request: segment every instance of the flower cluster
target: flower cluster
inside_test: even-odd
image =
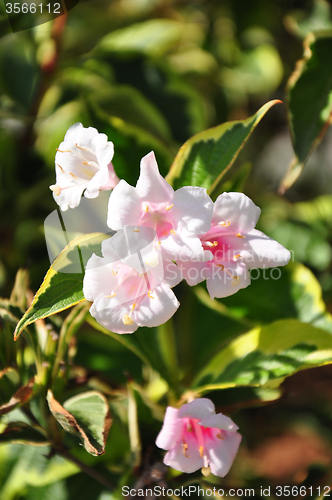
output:
[[[116,333],[132,333],[141,326],[155,327],[165,322],[178,310],[179,302],[171,289],[184,278],[191,287],[205,280],[211,299],[226,297],[250,285],[250,268],[273,267],[288,264],[291,252],[255,228],[261,210],[243,193],[222,193],[214,203],[203,188],[186,186],[175,191],[161,175],[153,151],[142,158],[139,178],[135,187],[117,178],[111,162],[114,150],[111,142],[94,128],[85,129],[79,122],[69,129],[56,154],[56,184],[51,187],[56,201],[63,210],[77,207],[83,193],[88,198],[97,197],[100,190],[112,190],[108,203],[107,225],[115,234],[102,242],[102,257],[93,254],[87,263],[83,286],[84,297],[93,303],[89,312],[103,326]],[[183,472],[190,473],[200,469],[204,475],[214,474],[223,477],[228,473],[237,452],[241,439],[237,427],[229,417],[216,413],[213,403],[209,399],[199,398],[179,408],[167,407],[163,427],[156,440],[157,446],[168,451],[164,459],[165,464]]]
[[[200,398],[182,406],[179,410],[172,407],[167,408],[162,428],[156,440],[156,445],[165,450],[169,450],[164,457],[164,463],[182,472],[191,473],[199,469],[206,475],[212,474],[223,477],[228,473],[238,450],[241,440],[241,435],[237,433],[238,428],[230,418],[220,413],[216,415],[214,404],[209,399]]]

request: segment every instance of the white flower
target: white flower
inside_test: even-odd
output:
[[[109,142],[105,134],[100,134],[94,127],[84,128],[81,123],[76,123],[68,129],[63,142],[60,144],[55,157],[56,179],[56,184],[49,187],[53,192],[54,199],[63,211],[78,206],[83,192],[87,198],[94,198],[98,196],[100,190],[106,190],[113,189],[119,181],[111,162],[114,152],[113,142]]]

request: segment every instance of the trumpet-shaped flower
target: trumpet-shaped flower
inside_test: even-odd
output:
[[[113,189],[119,181],[111,162],[114,152],[113,142],[108,142],[106,134],[99,134],[95,127],[84,128],[81,123],[76,123],[68,129],[63,142],[60,144],[55,157],[56,179],[56,184],[49,187],[53,192],[54,199],[63,211],[78,206],[83,192],[87,198],[94,198],[98,196],[100,190],[104,190]]]
[[[153,151],[142,158],[140,175],[135,188],[122,179],[110,195],[107,225],[114,230],[118,230],[126,226],[147,226],[153,228],[157,234],[163,256],[176,261],[182,258],[194,257],[198,260],[204,260],[205,256],[201,242],[198,236],[208,231],[211,225],[213,210],[213,203],[203,187],[183,187],[175,191],[159,173],[158,167]]]
[[[182,472],[191,473],[201,468],[203,474],[208,476],[211,471],[214,475],[223,477],[228,473],[238,450],[242,437],[237,433],[238,427],[230,418],[220,413],[216,414],[214,405],[211,400],[202,397],[184,405],[179,410],[172,407],[167,408],[162,429],[157,438],[156,443],[158,447],[168,451],[164,458],[164,464]]]
[[[171,288],[177,284],[182,279],[178,267],[172,262],[159,258],[157,248],[148,245],[146,252],[133,247],[135,242],[130,242],[131,246],[130,251],[124,255],[119,255],[118,248],[115,244],[118,234],[102,242],[102,257],[93,254],[87,263],[83,286],[83,292],[86,299],[94,302],[90,309],[91,315],[102,325],[109,330],[118,333],[132,333],[140,326],[154,327],[164,323],[176,312],[179,304]],[[134,235],[139,233],[140,237],[136,239],[136,243],[142,247],[141,242],[149,237],[148,231],[155,233],[151,228],[142,228],[128,227],[125,234],[127,241],[130,230]]]
[[[207,262],[187,262],[181,264],[183,274],[189,285],[194,285],[206,279],[207,283],[207,288],[212,299],[216,297],[220,298],[229,296],[246,287],[250,284],[250,278],[249,269],[256,268],[267,268],[285,265],[289,262],[291,254],[283,246],[260,231],[254,229],[260,215],[260,209],[245,195],[241,193],[224,193],[216,199],[211,228],[200,238],[203,248],[211,254],[213,258]]]

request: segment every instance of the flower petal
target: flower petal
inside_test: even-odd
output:
[[[209,278],[207,278],[207,289],[212,299],[216,298],[223,298],[232,295],[242,288],[246,288],[250,283],[250,274],[246,266],[243,262],[238,261],[236,262],[225,262],[224,268],[213,265],[211,269],[211,273]]]
[[[243,259],[249,269],[254,268],[261,268],[263,267],[268,268],[286,265],[289,261],[291,257],[290,251],[285,248],[280,244],[260,231],[256,230],[251,230],[246,236],[247,249],[243,252],[241,252]]]
[[[133,316],[139,326],[143,326],[154,327],[164,323],[173,316],[180,304],[171,289],[166,284],[162,282],[148,294],[146,294],[140,302],[138,307]]]
[[[209,465],[213,474],[220,477],[224,477],[228,473],[236,455],[241,441],[241,435],[237,433],[230,433],[222,439],[218,440],[218,438],[212,439],[207,442],[206,450],[209,462]]]
[[[174,191],[173,189],[161,175],[159,171],[154,152],[151,152],[142,158],[140,166],[141,169],[139,178],[136,185],[136,190],[141,199],[148,200],[153,203],[172,202]]]
[[[103,294],[100,294],[94,301],[90,309],[90,314],[103,326],[110,331],[121,334],[128,333],[132,333],[137,330],[138,326],[135,322],[126,325],[123,321],[123,318],[131,311],[132,302],[122,303],[118,302],[117,297],[107,297]]]
[[[212,401],[206,398],[198,398],[189,403],[182,406],[179,411],[178,417],[181,418],[188,417],[200,420],[209,417],[215,413],[215,407]]]
[[[222,430],[233,431],[237,431],[238,427],[230,418],[220,413],[218,414],[212,415],[206,418],[202,419],[199,425],[210,428],[214,428]]]
[[[214,205],[211,199],[206,192],[206,189],[198,187],[187,186],[179,189],[174,193],[172,213],[174,220],[180,220],[188,232],[198,235],[206,232],[210,229],[213,213],[213,209]]]
[[[179,410],[172,407],[167,407],[162,428],[157,437],[156,442],[156,446],[162,449],[167,450],[171,448],[181,439],[183,427],[183,422],[178,419],[178,412]]]
[[[200,456],[198,443],[194,436],[188,436],[187,443],[179,442],[172,448],[167,453],[164,458],[164,463],[169,466],[179,471],[187,473],[191,473],[196,471],[204,466],[204,462],[202,457]]]
[[[165,284],[166,284],[171,288],[175,286],[182,281],[183,277],[182,273],[181,268],[172,262],[172,261],[164,259],[163,261],[164,271],[164,276],[163,280]]]
[[[137,225],[142,212],[141,205],[141,200],[134,187],[130,186],[126,181],[122,180],[115,187],[110,196],[108,209],[107,224],[111,229],[118,230],[127,225],[132,226]]]
[[[65,189],[61,191],[59,195],[57,195],[53,191],[53,197],[56,202],[60,207],[62,211],[66,211],[69,208],[75,208],[79,205],[83,191],[84,191],[84,185],[70,183],[68,182]]]
[[[225,222],[229,221],[229,226],[227,229],[234,234],[239,233],[247,233],[255,227],[260,215],[261,210],[245,195],[242,193],[233,192],[229,193],[224,193],[216,199],[212,224],[217,224],[220,222]]]

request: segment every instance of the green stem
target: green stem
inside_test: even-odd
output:
[[[172,320],[170,320],[165,323],[161,325],[157,328],[157,332],[158,338],[160,345],[160,351],[163,357],[166,366],[169,373],[169,379],[171,383],[171,386],[175,394],[176,398],[178,398],[180,394],[179,385],[180,374],[178,360],[178,356],[174,329]]]

